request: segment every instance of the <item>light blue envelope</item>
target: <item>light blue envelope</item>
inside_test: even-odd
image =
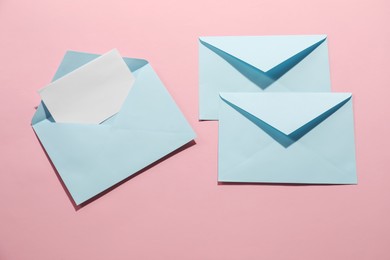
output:
[[[326,35],[291,35],[289,36],[232,36],[210,37],[201,37],[199,44],[199,89],[200,109],[199,116],[200,120],[218,120],[219,92],[330,92],[330,79],[327,40]]]
[[[221,101],[219,123],[219,130],[218,181],[223,182],[255,182],[278,183],[344,184],[357,184],[356,170],[352,97],[350,93],[221,93]]]
[[[32,120],[32,126],[39,139],[77,205],[82,203],[130,176],[179,148],[195,138],[195,134],[183,115],[148,62],[140,59],[123,58],[135,77],[135,82],[119,113],[100,124],[89,124],[55,123],[42,101]],[[68,51],[65,56],[53,79],[57,79],[98,57],[99,55]]]

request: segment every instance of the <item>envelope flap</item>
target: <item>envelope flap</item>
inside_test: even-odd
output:
[[[52,81],[56,80],[68,74],[82,66],[92,61],[101,56],[102,55],[89,53],[68,50],[65,54],[54,76]],[[130,70],[133,73],[137,70],[148,64],[148,61],[142,59],[122,57],[124,61]]]
[[[229,104],[237,107],[257,118],[281,132],[287,135],[291,134],[302,127],[306,125],[315,119],[320,118],[328,112],[339,108],[352,97],[350,93],[221,93],[221,98]]]
[[[314,45],[318,44],[326,39],[326,35],[287,35],[285,36],[223,36],[201,37],[200,40],[209,44],[265,72],[269,71],[276,66],[304,50]]]
[[[130,93],[126,99],[120,111],[112,124],[113,127],[118,128],[165,133],[185,133],[189,136],[195,137],[195,134],[175,102],[150,64],[146,65],[135,73],[136,79],[135,83]]]

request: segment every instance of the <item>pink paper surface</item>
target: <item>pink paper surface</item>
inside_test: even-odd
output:
[[[390,259],[390,159],[389,118],[390,2],[386,0],[310,1],[275,1],[253,0],[229,1],[147,1],[114,1],[46,0],[26,1],[4,0],[0,2],[0,101],[2,105],[0,136],[0,260],[51,259],[195,259],[233,259],[329,259],[380,260]],[[354,97],[358,178],[360,183],[355,186],[332,185],[316,186],[278,185],[222,185],[217,183],[217,122],[198,122],[198,36],[214,35],[319,34],[328,34],[333,91],[352,92]],[[30,126],[30,120],[39,102],[39,96],[36,91],[49,83],[66,50],[75,50],[96,53],[103,53],[117,47],[123,56],[145,58],[151,63],[198,134],[196,144],[159,163],[84,207],[76,209],[71,202]]]

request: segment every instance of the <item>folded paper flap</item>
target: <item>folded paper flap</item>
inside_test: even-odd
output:
[[[206,43],[239,59],[255,67],[264,72],[266,72],[304,50],[320,44],[326,39],[327,35],[287,35],[285,36],[224,36],[200,37],[201,42]]]
[[[118,112],[134,82],[134,77],[117,50],[113,50],[100,57],[95,59],[58,79],[39,91],[40,96],[56,122],[71,123],[89,123],[96,124],[100,123]]]
[[[95,54],[75,51],[69,50],[65,54],[54,76],[52,82],[62,77],[84,65],[89,62],[101,56],[100,54]],[[148,61],[143,59],[122,57],[124,61],[132,73],[139,69],[148,64]]]
[[[138,71],[136,76],[137,78],[133,87],[122,108],[112,125],[117,128],[128,128],[146,131],[159,132],[164,133],[168,132],[173,133],[192,133],[195,137],[195,134],[175,102],[150,64],[148,64]]]
[[[319,118],[323,121],[327,117],[320,117],[330,111],[333,112],[346,103],[351,97],[351,93],[220,93],[222,99],[236,106],[264,122],[281,132],[287,135],[291,134],[312,121]]]

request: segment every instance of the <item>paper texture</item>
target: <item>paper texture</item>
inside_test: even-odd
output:
[[[218,179],[222,182],[257,182],[280,183],[353,184],[357,184],[356,170],[354,128],[351,93],[221,93],[221,102],[219,124],[219,155]]]
[[[76,204],[80,204],[86,201],[167,155],[194,139],[196,135],[151,66],[147,61],[139,59],[123,58],[127,66],[133,73],[135,81],[131,91],[125,96],[125,100],[119,112],[100,124],[68,123],[57,123],[43,102],[40,104],[32,120],[32,126],[39,139],[53,163]],[[68,51],[65,56],[56,74],[55,79],[63,76],[91,61],[98,59],[99,55]]]
[[[98,124],[117,113],[120,109],[134,82],[134,77],[128,68],[117,50],[113,50],[60,78],[39,91],[42,100],[56,122],[61,123],[71,123]]]
[[[330,92],[330,79],[327,42],[326,35],[290,35],[288,36],[233,36],[201,37],[199,43],[199,119],[204,120],[218,120],[219,94],[221,92]]]

